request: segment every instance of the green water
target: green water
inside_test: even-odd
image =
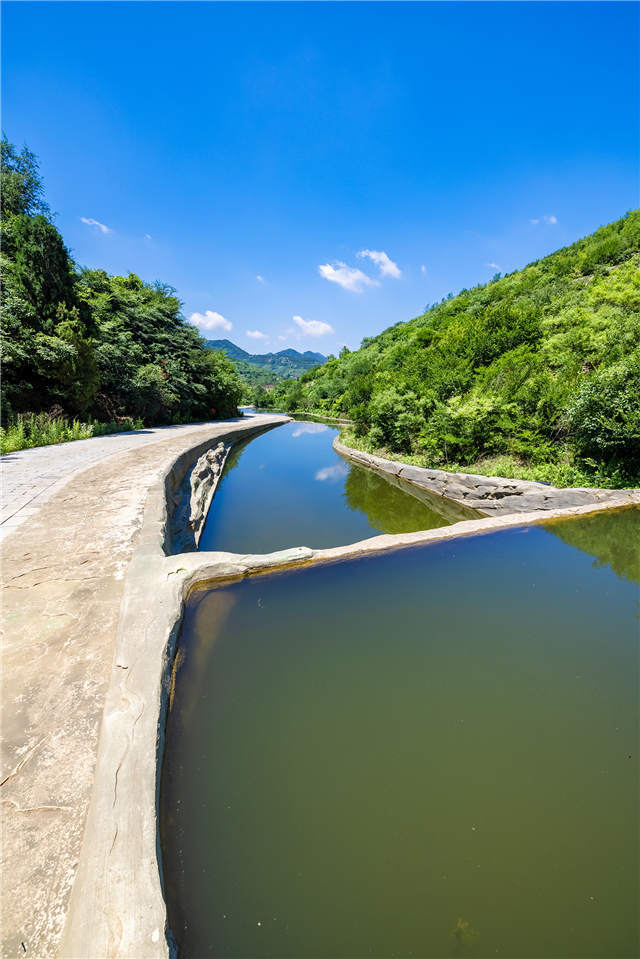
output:
[[[321,548],[352,543],[382,533],[397,533],[441,527],[477,514],[406,484],[347,462],[333,450],[332,443],[339,430],[324,423],[294,422],[283,425],[234,448],[231,453],[203,530],[199,546],[200,550],[221,550],[242,553],[266,552],[299,545]]]
[[[184,957],[491,957],[637,957],[638,951],[638,630],[640,509],[599,517],[473,537],[335,565],[255,578],[219,590],[192,594],[185,617],[161,788],[161,832],[170,923]]]

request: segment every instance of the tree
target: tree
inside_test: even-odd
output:
[[[640,350],[608,368],[603,368],[588,378],[579,391],[567,414],[569,427],[575,443],[582,455],[613,466],[623,466],[631,475],[640,471]]]
[[[41,215],[47,218],[51,217],[48,204],[44,200],[44,190],[36,155],[25,145],[19,154],[14,145],[3,135],[0,146],[1,172],[0,176],[1,210],[3,221],[10,216],[25,214],[29,216]]]
[[[56,227],[42,215],[32,216],[20,214],[12,217],[3,229],[3,250],[6,256],[5,269],[13,284],[13,292],[30,304],[34,311],[36,329],[52,333],[60,303],[70,309],[78,306],[75,287],[75,277],[70,256]]]
[[[205,342],[181,314],[181,304],[172,287],[161,283],[147,284],[138,275],[110,276],[103,270],[77,270],[48,212],[35,155],[25,147],[19,154],[5,137],[2,141],[2,302],[3,421],[15,413],[49,411],[52,406],[74,415],[92,415],[111,421],[124,416],[141,416],[150,423],[182,422],[234,416],[243,387],[230,360],[206,348]]]
[[[181,422],[235,416],[243,387],[232,363],[220,352],[208,349],[194,327],[186,322],[181,312],[181,305],[172,288],[164,284],[147,284],[133,273],[125,277],[111,276],[101,270],[83,270],[78,279],[78,295],[94,319],[96,326],[96,356],[100,380],[99,405],[117,415],[135,414],[150,422]]]

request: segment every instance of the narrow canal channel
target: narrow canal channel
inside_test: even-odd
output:
[[[164,873],[170,925],[183,957],[341,957],[577,957],[635,957],[638,953],[638,630],[640,509],[631,509],[572,521],[472,537],[321,567],[253,578],[224,588],[193,593],[186,611],[168,727],[160,806]]]
[[[396,533],[435,528],[477,515],[404,483],[400,487],[389,479],[361,467],[348,463],[333,450],[332,443],[339,430],[324,423],[291,422],[237,446],[232,450],[200,540],[200,550],[221,550],[242,553],[262,553],[299,545],[321,548],[347,544],[382,533]]]

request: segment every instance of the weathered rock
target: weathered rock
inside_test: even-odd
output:
[[[171,521],[172,552],[187,552],[197,549],[208,511],[222,474],[230,446],[220,442],[215,448],[206,451],[197,461],[179,491],[173,496],[174,508]]]
[[[623,505],[634,502],[639,490],[613,490],[590,488],[559,489],[543,483],[500,477],[461,473],[452,473],[442,470],[419,467],[390,460],[347,447],[336,438],[333,444],[335,450],[345,458],[385,474],[393,476],[471,509],[480,515],[492,516],[555,510],[595,504]]]

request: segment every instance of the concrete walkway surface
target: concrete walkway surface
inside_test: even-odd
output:
[[[104,436],[30,449],[4,454],[0,458],[0,541],[10,532],[34,515],[40,507],[68,482],[74,475],[111,456],[173,438],[185,438],[215,424],[198,424],[152,428]]]

